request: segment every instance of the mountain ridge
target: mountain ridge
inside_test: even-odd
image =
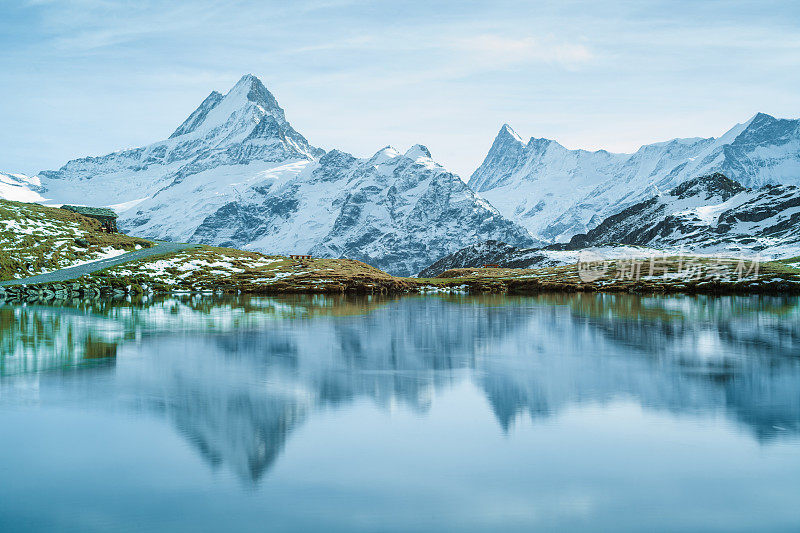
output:
[[[642,146],[633,154],[621,154],[604,151],[569,150],[553,140],[531,137],[527,143],[507,125],[502,126],[485,159],[468,181],[471,188],[489,200],[502,214],[524,226],[537,238],[565,243],[572,235],[587,231],[614,212],[699,175],[722,172],[751,188],[771,184],[800,185],[800,121],[793,119],[777,119],[764,113],[758,113],[747,121],[734,126],[718,138],[681,138]]]

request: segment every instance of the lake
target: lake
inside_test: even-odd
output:
[[[648,297],[629,295],[557,294],[520,298],[504,296],[346,297],[265,297],[181,296],[49,306],[0,306],[0,531],[399,531],[796,531],[800,529],[800,299],[772,297]]]

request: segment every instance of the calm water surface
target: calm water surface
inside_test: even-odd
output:
[[[75,306],[0,307],[0,531],[58,531],[486,531],[577,530],[800,531],[800,299],[728,297],[724,298],[545,295],[538,297],[409,297],[400,299],[193,297]]]

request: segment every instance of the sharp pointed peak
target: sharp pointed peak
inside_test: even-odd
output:
[[[259,78],[252,74],[245,74],[223,97],[227,104],[235,108],[245,106],[250,103],[255,104],[261,109],[261,113],[271,115],[280,121],[285,121],[285,114],[274,96],[266,87]]]
[[[244,96],[249,100],[258,103],[262,103],[262,101],[275,101],[274,97],[259,78],[252,74],[244,74],[225,96]]]
[[[393,147],[388,145],[383,148],[379,150],[369,159],[372,164],[381,164],[389,160],[401,155],[400,152]]]
[[[405,157],[416,160],[421,157],[428,158],[432,157],[430,152],[428,148],[421,144],[414,144],[404,155]]]
[[[245,73],[239,80],[235,85],[240,85],[256,83],[262,84],[261,80],[255,75],[250,73]]]
[[[761,112],[757,112],[750,120],[750,122],[752,122],[758,120],[775,120],[777,119],[773,116],[766,113]]]
[[[265,116],[271,116],[279,123],[286,123],[285,114],[275,98],[259,79],[254,74],[246,74],[224,95],[217,91],[213,91],[178,129],[172,134],[171,138],[194,132],[206,133],[222,126],[232,119],[239,124],[232,127],[246,126],[251,128],[255,124],[259,124]],[[246,119],[242,117],[252,117]]]
[[[504,123],[501,128],[497,136],[499,138],[509,136],[513,139],[519,142],[524,142],[520,135],[518,135],[512,127],[508,123]]]
[[[749,119],[749,120],[744,123],[745,128],[762,126],[768,124],[780,121],[776,117],[762,112],[758,112]]]
[[[723,135],[716,139],[717,143],[725,144],[733,142],[737,139],[744,138],[757,133],[761,128],[769,128],[773,125],[787,121],[784,119],[778,119],[771,115],[762,112],[758,112],[745,122],[737,124],[724,133]]]

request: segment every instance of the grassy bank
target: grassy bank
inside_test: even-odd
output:
[[[467,285],[471,290],[522,294],[544,292],[601,292],[679,293],[731,294],[744,293],[800,293],[800,269],[785,261],[759,262],[738,259],[709,257],[673,257],[607,260],[597,264],[564,266],[536,269],[474,268],[451,269],[443,273],[439,279],[424,280],[433,285]]]
[[[102,233],[98,221],[65,210],[33,204],[0,200],[0,281],[20,278],[69,267],[82,262],[92,261],[115,254],[153,245],[150,241],[119,234]]]
[[[399,293],[413,290],[413,281],[392,276],[360,261],[345,259],[294,259],[283,256],[273,256],[233,249],[204,246],[167,256],[148,258],[98,272],[89,277],[92,281],[117,288],[124,288],[132,292],[152,291],[156,292],[211,291],[252,293],[256,294],[361,292],[368,293]]]
[[[164,257],[150,258],[99,272],[90,277],[95,282],[133,292],[195,292],[210,291],[251,293],[255,294],[360,292],[365,293],[430,293],[445,292],[526,294],[544,292],[601,292],[678,293],[780,293],[795,294],[800,292],[800,270],[786,262],[757,263],[747,260],[700,257],[669,257],[637,260],[625,259],[605,261],[599,264],[572,265],[537,269],[468,268],[445,271],[439,278],[403,278],[395,277],[359,261],[344,259],[295,259],[224,248],[203,247]]]

